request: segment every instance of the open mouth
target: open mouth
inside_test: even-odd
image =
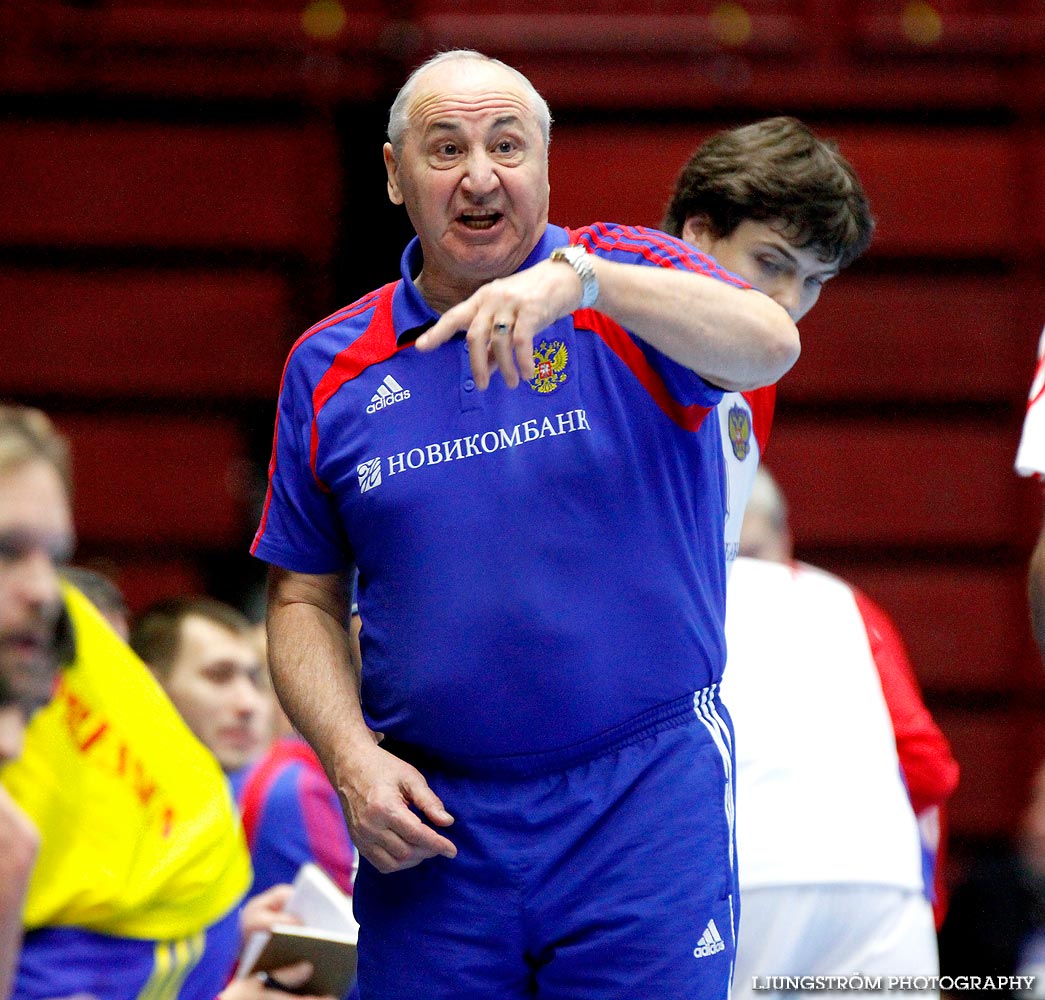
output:
[[[497,212],[467,212],[458,216],[458,221],[466,227],[474,231],[481,231],[491,229],[503,217],[501,213]]]

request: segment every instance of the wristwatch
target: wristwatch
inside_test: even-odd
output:
[[[599,284],[587,250],[583,246],[578,244],[554,249],[550,255],[550,260],[564,262],[571,266],[580,278],[582,285],[582,299],[579,307],[585,309],[593,307],[599,296]]]

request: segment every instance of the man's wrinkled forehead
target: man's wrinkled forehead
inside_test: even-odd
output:
[[[462,129],[467,123],[479,120],[491,126],[516,127],[539,134],[540,129],[532,102],[532,96],[511,73],[495,64],[462,60],[434,66],[417,81],[414,94],[408,106],[409,129],[423,136],[439,129],[450,131]]]

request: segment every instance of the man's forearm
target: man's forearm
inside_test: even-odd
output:
[[[270,585],[267,621],[270,665],[274,686],[284,709],[295,727],[315,749],[329,773],[336,759],[357,739],[371,739],[363,717],[359,699],[359,673],[352,663],[349,637],[343,624],[345,611],[339,592],[341,585],[339,578],[310,578],[274,569]]]

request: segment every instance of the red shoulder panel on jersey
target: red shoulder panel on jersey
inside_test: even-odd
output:
[[[623,362],[635,376],[666,416],[684,430],[697,431],[712,408],[695,405],[683,405],[672,397],[659,374],[655,371],[638,345],[627,331],[608,317],[594,309],[577,310],[573,315],[577,328],[590,330],[600,337]]]
[[[752,412],[753,431],[759,446],[759,456],[764,459],[770,434],[775,409],[776,383],[758,389],[741,392]]]
[[[288,355],[288,360],[284,365],[279,388],[279,396],[283,393],[287,369],[290,359],[301,344],[317,333],[343,320],[359,314],[371,308],[384,289],[374,291],[309,328],[295,342]],[[271,502],[272,490],[272,480],[276,467],[278,443],[278,418],[275,422],[272,448],[268,470],[268,484],[259,525],[249,550],[253,554],[264,534]]]
[[[288,764],[298,762],[308,765],[312,761],[318,762],[314,752],[308,744],[294,737],[288,737],[277,741],[249,776],[241,792],[240,810],[248,846],[252,851],[262,809],[272,784]]]
[[[317,485],[327,493],[328,488],[317,475],[316,464],[318,445],[318,418],[323,407],[344,383],[356,377],[367,368],[388,358],[401,349],[396,340],[392,312],[393,293],[398,282],[392,282],[380,289],[373,316],[367,328],[352,344],[336,355],[328,369],[316,384],[312,397],[313,411],[310,445],[310,467]]]
[[[714,259],[694,247],[658,230],[641,227],[611,227],[604,223],[597,223],[580,230],[568,231],[571,241],[585,244],[589,250],[622,251],[638,254],[655,266],[684,270],[713,277],[735,287],[749,289],[750,285],[738,276],[721,267]]]

